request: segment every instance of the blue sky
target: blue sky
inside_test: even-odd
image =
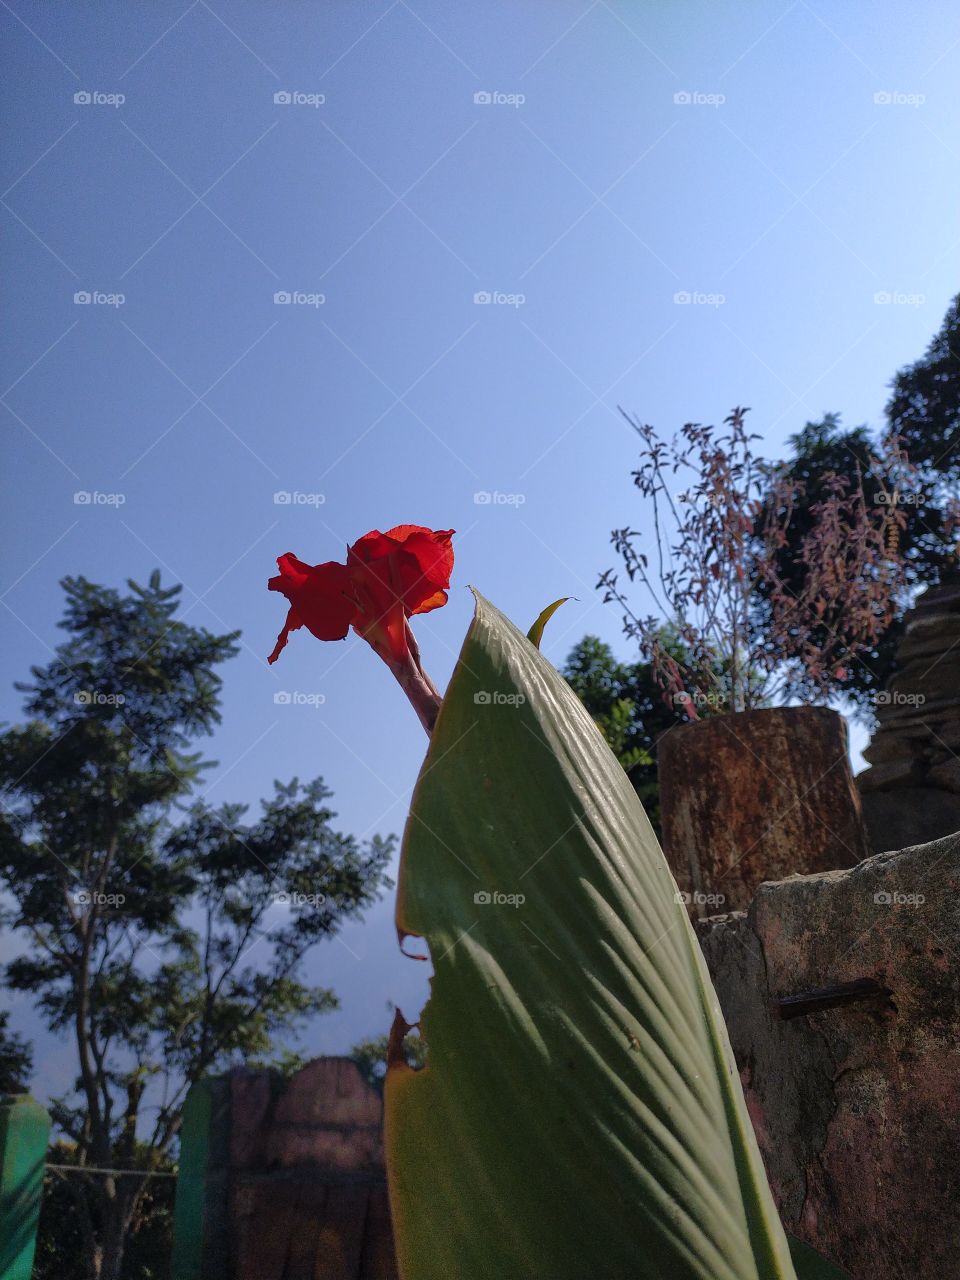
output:
[[[2,508],[5,669],[0,715],[16,719],[21,704],[11,686],[58,641],[59,577],[72,572],[115,585],[155,569],[183,584],[188,619],[215,630],[243,629],[243,653],[225,669],[224,712],[207,799],[258,801],[276,777],[324,775],[346,831],[399,831],[425,744],[417,720],[363,641],[324,646],[299,633],[273,669],[265,665],[285,608],[264,586],[280,552],[326,561],[368,529],[409,522],[459,530],[451,604],[417,622],[426,665],[439,684],[447,679],[470,616],[469,581],[524,625],[557,595],[578,596],[551,624],[543,648],[557,663],[587,630],[630,654],[593,584],[611,562],[610,528],[645,523],[629,479],[635,440],[615,412],[618,403],[666,431],[747,404],[768,452],[826,409],[877,426],[893,371],[922,354],[958,284],[958,110],[955,86],[960,17],[932,4],[807,4],[439,3],[435,2],[48,5],[15,0],[0,6],[5,42],[4,112],[9,123],[0,208],[8,313],[2,372],[7,492]],[[388,998],[414,1013],[426,994],[424,969],[398,956],[388,900],[312,957],[310,974],[340,992],[343,1011],[315,1023],[303,1041],[308,1051],[339,1051],[386,1026]],[[48,1044],[37,1090],[62,1080],[68,1049]],[[279,691],[323,695],[322,705],[274,703]],[[34,1018],[18,1004],[17,1025],[33,1030]]]

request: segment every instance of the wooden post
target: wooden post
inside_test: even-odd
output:
[[[44,1167],[48,1145],[51,1121],[47,1111],[29,1095],[3,1095],[0,1099],[0,1280],[31,1280],[42,1191]]]
[[[171,1266],[171,1280],[228,1280],[230,1239],[228,1216],[231,1090],[228,1077],[201,1079],[191,1087],[184,1105],[180,1144],[180,1154],[174,1213],[174,1236]]]

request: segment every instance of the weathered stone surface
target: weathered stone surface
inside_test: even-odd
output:
[[[863,799],[863,811],[874,849],[890,849],[960,831],[960,813],[954,799],[960,792],[960,574],[956,573],[939,585],[922,593],[908,619],[897,656],[900,667],[877,699],[877,730],[864,755],[870,765],[856,780]]]
[[[284,1083],[269,1072],[235,1072],[232,1077],[232,1117],[231,1158],[234,1168],[247,1169],[262,1166],[280,1168],[314,1165],[330,1170],[359,1170],[379,1168],[383,1161],[382,1134],[382,1102],[379,1094],[367,1085],[354,1062],[345,1058],[328,1057],[314,1060]]]
[[[761,886],[747,914],[699,922],[697,928],[726,1019],[754,1125],[786,1227],[849,1270],[855,1280],[938,1280],[958,1274],[956,1246],[960,1225],[960,836],[870,858],[849,870],[794,877]],[[878,983],[881,994],[783,1022],[776,1001],[866,978]]]
[[[878,853],[939,839],[945,832],[960,832],[960,797],[943,789],[928,786],[863,793],[862,801],[863,813],[871,846]]]
[[[921,782],[922,776],[918,760],[900,758],[875,765],[858,778],[861,794],[898,784],[915,785]]]
[[[397,1280],[383,1160],[381,1096],[363,1080],[356,1064],[346,1058],[322,1058],[312,1062],[286,1081],[270,1071],[236,1071],[227,1076],[232,1101],[230,1159],[225,1175],[227,1240],[219,1258],[232,1280],[292,1280],[296,1277],[336,1277],[343,1280]]]
[[[929,770],[929,780],[933,783],[955,793],[960,793],[960,759],[954,756],[949,756],[941,763],[937,763]]]
[[[925,603],[932,607],[951,608],[955,610],[960,610],[960,582],[955,576],[935,587],[929,588],[924,595]]]
[[[837,713],[826,708],[796,707],[759,710],[717,717],[671,729],[657,743],[664,850],[682,892],[689,894],[694,915],[747,907],[759,883],[795,872],[850,866],[869,853],[857,792],[849,766],[845,724]]]

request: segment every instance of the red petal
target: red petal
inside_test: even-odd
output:
[[[292,608],[288,612],[284,626],[278,637],[274,649],[268,659],[268,664],[273,664],[286,646],[290,632],[299,628],[303,625]]]
[[[379,595],[385,608],[388,599],[401,599],[405,613],[409,615],[439,607],[446,602],[445,591],[449,584],[454,558],[451,540],[454,530],[436,531],[417,525],[401,525],[390,530],[385,534],[374,529],[352,546],[348,560],[355,559],[364,564],[377,581]]]
[[[278,559],[279,574],[268,581],[268,588],[284,594],[292,607],[271,659],[273,661],[285,645],[289,632],[305,625],[315,637],[322,640],[339,640],[344,638],[359,609],[351,591],[351,576],[345,565],[332,561],[311,567],[291,553],[287,553]]]

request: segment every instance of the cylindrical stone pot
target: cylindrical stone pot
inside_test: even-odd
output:
[[[657,751],[664,852],[693,915],[706,916],[747,908],[760,882],[852,866],[870,854],[849,760],[845,721],[833,710],[815,707],[790,707],[757,710],[713,717],[673,728],[658,739]]]

